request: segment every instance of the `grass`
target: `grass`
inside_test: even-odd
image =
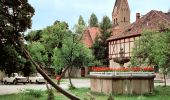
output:
[[[170,87],[166,87],[158,86],[158,88],[157,86],[152,94],[141,95],[139,96],[135,95],[137,96],[123,95],[114,95],[115,100],[170,100],[169,97],[170,99]],[[77,96],[78,96],[83,100],[85,100],[86,97],[88,100],[90,100],[90,97],[94,97],[95,99],[96,100],[107,100],[107,99],[109,96],[109,94],[107,95],[100,93],[91,93],[89,88],[81,88],[77,89],[69,90],[69,91]],[[33,96],[28,94],[22,93],[17,94],[3,95],[0,96],[0,100],[47,100],[47,94],[46,92],[42,92],[42,97],[36,98]],[[69,100],[68,98],[64,97],[61,93],[57,92],[55,92],[55,100]]]

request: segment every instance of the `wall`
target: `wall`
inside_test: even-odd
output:
[[[99,77],[101,76],[95,77],[96,76],[91,76],[90,83],[91,81],[91,91],[93,92],[97,92],[107,94],[137,94],[139,95],[148,93],[152,93],[154,88],[154,81],[153,81],[155,76],[148,76],[142,77],[144,76],[139,77],[135,77],[131,76],[127,77],[128,76],[122,77],[111,77],[103,76]]]
[[[71,77],[81,77],[81,68],[73,68],[71,73]],[[88,74],[88,67],[85,67],[85,78]],[[68,76],[68,70],[65,74],[66,79]]]
[[[139,37],[130,37],[132,38],[128,38],[119,40],[109,41],[109,55],[110,63],[110,67],[116,67],[120,65],[113,61],[113,58],[120,57],[120,54],[119,53],[121,48],[123,48],[124,52],[125,52],[124,57],[130,58],[132,55],[132,51],[135,45],[134,46],[135,41],[139,39]],[[125,67],[129,66],[130,64],[130,62],[126,63],[125,62]]]

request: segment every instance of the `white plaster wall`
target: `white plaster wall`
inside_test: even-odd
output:
[[[120,65],[112,60],[108,61],[110,62],[110,68],[119,68],[120,66]],[[124,67],[129,67],[131,63],[129,62],[128,62],[124,64]]]

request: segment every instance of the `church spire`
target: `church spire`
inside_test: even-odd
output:
[[[119,29],[123,29],[124,28],[130,24],[130,9],[128,3],[128,1],[126,0],[116,0],[115,5],[113,9],[112,15],[113,27],[114,28],[118,27]]]

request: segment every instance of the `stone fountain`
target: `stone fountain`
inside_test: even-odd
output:
[[[129,57],[125,57],[125,53],[123,48],[120,48],[119,57],[113,58],[114,62],[119,63],[120,67],[124,67],[124,64],[130,61]]]

